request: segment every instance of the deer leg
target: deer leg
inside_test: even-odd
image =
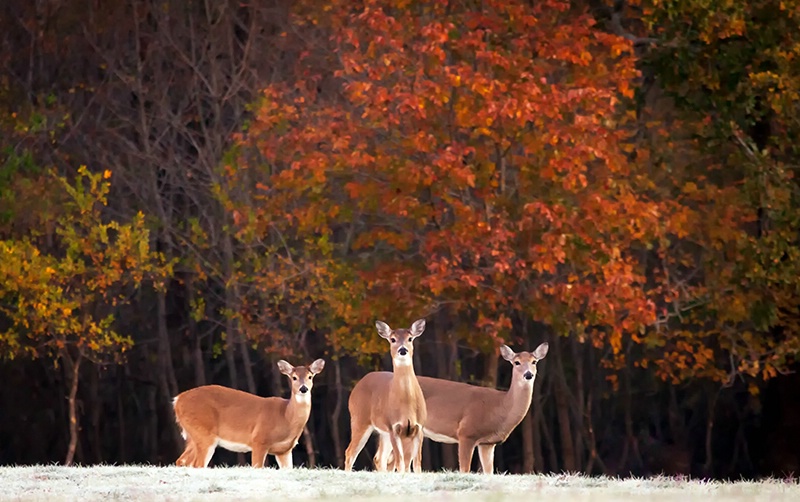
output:
[[[419,427],[418,432],[414,439],[416,447],[416,452],[413,461],[414,472],[418,473],[422,472],[422,454],[424,437],[422,427]]]
[[[180,457],[176,461],[176,465],[181,466],[189,466],[193,464],[195,460],[196,453],[196,449],[194,443],[191,438],[187,438],[184,451]]]
[[[391,465],[389,465],[391,456],[392,454],[391,440],[388,434],[383,433],[379,433],[378,447],[374,458],[376,471],[385,472],[388,470],[394,470],[394,459],[391,458]]]
[[[460,472],[471,472],[471,464],[476,442],[465,438],[459,439],[458,448],[459,464]]]
[[[494,451],[496,446],[495,444],[479,444],[478,447],[479,458],[483,469],[483,473],[488,474],[493,474]]]
[[[403,427],[403,425],[399,424],[395,426],[390,434],[391,441],[394,457],[395,467],[397,471],[402,473],[406,472],[407,464],[406,465],[403,449],[403,443],[402,438],[399,433],[399,429]]]
[[[282,454],[276,454],[275,456],[280,469],[285,469],[289,470],[293,469],[292,449],[291,449],[286,452]]]
[[[211,459],[216,448],[216,442],[205,441],[207,442],[195,442],[195,446],[196,452],[193,464],[194,467],[207,467]]]
[[[251,464],[253,468],[263,468],[266,463],[266,457],[269,450],[263,445],[256,445],[254,444],[252,448],[251,457]]]
[[[351,441],[345,453],[345,463],[344,467],[345,471],[351,471],[354,463],[358,455],[362,450],[373,430],[372,426],[368,425],[351,423]]]

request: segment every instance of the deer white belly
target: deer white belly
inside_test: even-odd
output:
[[[245,444],[225,440],[221,438],[218,438],[217,444],[221,447],[227,450],[235,452],[240,452],[242,453],[251,451],[251,447]]]
[[[424,427],[423,429],[424,436],[436,442],[451,444],[457,444],[458,440],[449,436],[441,434],[436,433]]]

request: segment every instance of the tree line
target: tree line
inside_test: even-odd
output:
[[[530,413],[495,456],[497,469],[512,472],[578,471],[619,475],[663,472],[717,477],[781,475],[800,465],[791,437],[798,338],[798,189],[797,182],[799,1],[763,0],[746,3],[644,0],[449,1],[367,0],[217,2],[132,0],[110,4],[91,0],[8,1],[0,9],[0,374],[7,384],[1,386],[0,463],[174,462],[183,449],[170,399],[188,388],[213,382],[263,395],[286,395],[278,359],[301,365],[323,356],[329,363],[315,385],[312,414],[295,457],[306,465],[342,466],[349,437],[348,392],[366,372],[391,366],[374,321],[401,327],[421,317],[429,324],[414,354],[416,373],[500,388],[508,387],[512,368],[497,355],[502,343],[523,351],[548,341],[551,353],[541,362]],[[427,470],[458,467],[455,447],[425,441],[423,461]],[[218,453],[215,463],[244,463],[243,455]]]

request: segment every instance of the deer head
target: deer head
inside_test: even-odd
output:
[[[516,353],[506,345],[502,345],[500,349],[502,357],[513,365],[513,371],[512,382],[519,382],[532,385],[535,380],[537,372],[537,363],[546,356],[550,345],[546,342],[541,344],[532,352],[524,352]]]
[[[283,359],[277,362],[278,366],[281,373],[289,377],[291,382],[291,392],[293,397],[299,401],[305,401],[310,399],[310,392],[313,387],[313,379],[315,375],[321,372],[324,367],[325,363],[323,359],[317,359],[309,367],[301,366],[295,367]]]
[[[392,360],[395,367],[402,366],[411,365],[413,360],[413,340],[422,334],[425,328],[425,319],[419,319],[413,323],[410,329],[393,329],[388,325],[381,321],[377,321],[376,325],[379,335],[389,341]]]

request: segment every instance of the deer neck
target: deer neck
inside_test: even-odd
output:
[[[506,413],[505,423],[513,429],[520,423],[527,413],[530,407],[532,401],[533,383],[536,380],[527,381],[520,375],[515,374],[512,380],[511,385],[503,398],[503,408]]]
[[[311,406],[311,399],[310,392],[304,395],[298,394],[293,394],[289,399],[284,414],[285,418],[289,424],[301,424],[301,426],[305,424],[310,414]]]
[[[399,389],[415,389],[419,387],[419,384],[416,377],[413,366],[413,363],[405,365],[397,365],[393,364],[393,372],[394,374],[392,382],[392,387]]]

